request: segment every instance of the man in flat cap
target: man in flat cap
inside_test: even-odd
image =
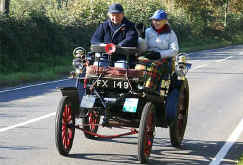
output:
[[[138,35],[137,31],[136,31],[134,23],[130,22],[125,16],[124,18],[124,11],[122,5],[118,3],[113,3],[113,4],[109,6],[108,15],[109,18],[97,28],[91,39],[91,44],[106,43],[112,43],[119,46],[126,47],[137,47]]]

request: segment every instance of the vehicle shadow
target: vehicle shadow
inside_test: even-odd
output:
[[[183,164],[187,165],[189,164],[208,165],[211,161],[216,155],[225,143],[224,141],[205,141],[185,139],[181,149],[172,147],[170,143],[170,139],[164,138],[155,138],[151,155],[148,164],[158,165],[165,164]],[[124,154],[111,154],[95,153],[95,151],[92,153],[86,153],[78,154],[80,153],[70,154],[69,158],[82,159],[93,161],[105,162],[113,164],[139,164],[137,157],[137,153],[134,153],[134,155]],[[242,153],[243,149],[243,143],[237,141],[234,145],[224,159],[223,164],[236,164],[236,159],[237,161]],[[121,142],[121,138],[116,140],[111,140],[112,142],[125,143],[124,141]],[[136,140],[138,139],[135,137],[130,137]],[[137,143],[132,143],[128,143],[131,144],[137,145]]]
[[[126,144],[137,145],[137,137],[120,137],[118,138],[109,139],[101,138],[97,139],[97,141],[108,142],[118,143],[122,144]]]

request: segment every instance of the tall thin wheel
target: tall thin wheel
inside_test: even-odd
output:
[[[182,140],[183,140],[187,123],[188,114],[189,98],[189,88],[187,79],[183,81],[179,89],[179,93],[177,109],[176,118],[174,122],[170,125],[169,131],[170,135],[170,139],[172,146],[177,147],[181,147]]]
[[[55,134],[56,146],[58,150],[58,152],[62,155],[67,156],[72,147],[75,131],[75,119],[73,113],[73,106],[71,98],[67,96],[63,96],[59,103],[59,104],[56,115],[55,130]]]
[[[151,153],[154,136],[155,126],[155,107],[151,102],[147,102],[149,103],[146,103],[143,109],[143,110],[140,122],[139,128],[138,147],[138,159],[140,162],[141,163],[146,163],[148,160]]]
[[[100,121],[100,114],[96,111],[90,111],[92,112],[88,112],[87,116],[84,118],[83,119],[83,127],[84,129],[93,133],[97,133],[98,129],[98,125]],[[95,136],[92,135],[84,132],[85,137],[89,139],[95,139]]]

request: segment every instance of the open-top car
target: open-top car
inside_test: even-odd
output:
[[[75,129],[79,129],[83,131],[86,138],[92,139],[103,138],[114,138],[138,133],[138,158],[141,163],[147,162],[151,152],[154,136],[155,127],[169,128],[171,144],[176,147],[180,147],[186,128],[188,114],[189,94],[189,88],[187,78],[185,77],[189,64],[185,63],[185,56],[180,54],[176,59],[175,67],[169,66],[170,70],[163,78],[160,91],[147,87],[147,84],[153,75],[157,75],[155,71],[150,69],[151,64],[158,62],[162,63],[175,60],[174,58],[165,59],[158,61],[154,61],[143,58],[138,58],[139,55],[137,49],[132,47],[119,47],[112,44],[100,44],[96,45],[91,45],[91,51],[87,52],[81,47],[76,48],[73,53],[74,57],[73,64],[75,70],[72,74],[76,81],[76,87],[66,87],[60,88],[63,96],[58,107],[56,117],[56,145],[58,150],[61,155],[68,155],[73,143]],[[99,127],[115,127],[119,128],[123,127],[131,129],[126,133],[111,135],[98,134],[97,132]],[[122,55],[127,60],[118,60]],[[82,119],[82,122],[77,122],[77,119]],[[171,61],[168,65],[173,65]]]

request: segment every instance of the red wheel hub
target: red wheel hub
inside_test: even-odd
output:
[[[65,148],[65,149],[69,148],[71,144],[71,140],[73,136],[73,132],[71,128],[69,126],[72,122],[71,106],[67,104],[66,104],[63,112],[62,121],[62,138],[63,144]]]
[[[88,116],[89,116],[90,131],[92,132],[96,129],[97,125],[99,122],[98,118],[97,120],[97,115],[99,115],[95,112],[89,112]]]

